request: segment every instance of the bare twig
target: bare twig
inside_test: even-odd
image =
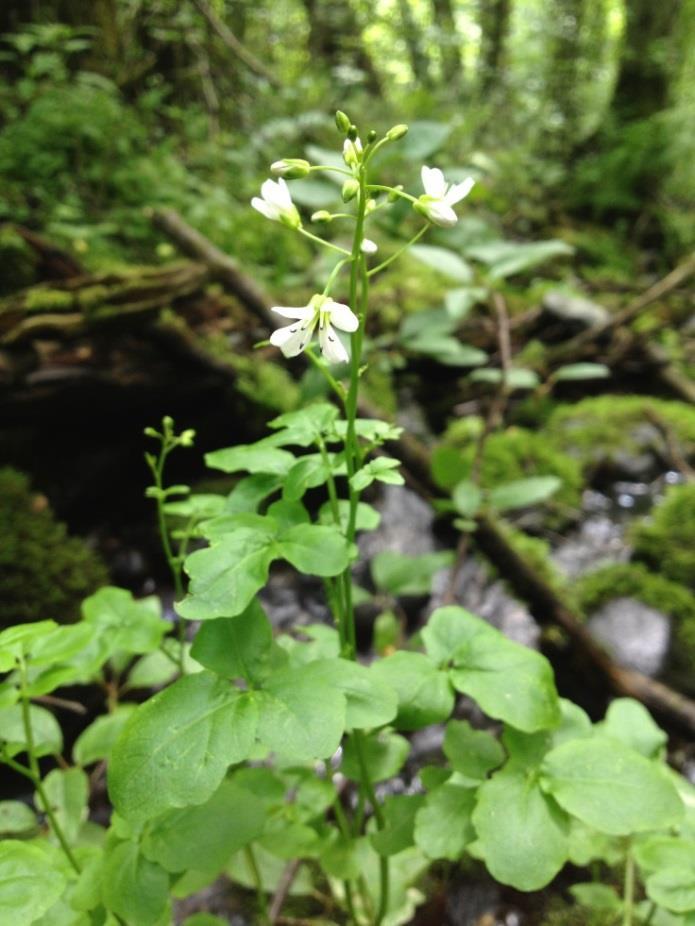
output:
[[[272,86],[279,87],[280,83],[277,77],[238,40],[229,27],[208,4],[205,0],[192,0],[195,6],[224,44],[249,70],[268,81]]]
[[[64,709],[76,714],[83,715],[87,713],[86,707],[82,703],[48,694],[33,697],[32,701],[39,703]]]
[[[291,886],[295,879],[302,863],[302,859],[294,859],[285,866],[278,884],[270,906],[268,917],[270,926],[274,926],[277,922]]]

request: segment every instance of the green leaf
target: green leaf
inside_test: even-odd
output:
[[[167,909],[169,890],[169,877],[162,867],[149,861],[140,854],[137,844],[127,840],[107,847],[102,872],[102,899],[106,908],[127,922],[131,926],[158,926]]]
[[[0,633],[0,672],[6,672],[12,670],[18,662],[18,657],[27,656],[35,645],[44,637],[51,635],[59,626],[55,621],[47,620],[26,624],[22,624],[8,628]]]
[[[550,882],[566,863],[568,851],[568,820],[551,798],[545,795],[529,776],[528,770],[516,764],[499,772],[479,787],[473,821],[479,840],[476,845],[480,850],[489,871],[499,881],[523,891],[539,890]]]
[[[454,694],[446,672],[439,671],[426,656],[413,652],[399,651],[373,664],[372,671],[398,694],[398,711],[394,724],[400,730],[416,730],[428,725],[441,722],[450,716],[454,705]]]
[[[291,500],[297,500],[303,497],[307,490],[323,484],[327,481],[330,471],[320,453],[308,454],[298,459],[291,468],[285,478],[283,489],[283,498]]]
[[[313,210],[324,208],[329,208],[335,204],[336,193],[334,185],[325,181],[313,179],[298,179],[289,181],[290,190],[293,200],[298,204]]]
[[[454,688],[473,698],[488,715],[526,732],[532,732],[555,726],[561,718],[552,668],[544,656],[528,648],[509,640],[497,632],[493,634],[483,631],[458,647],[454,656],[454,667],[450,674]]]
[[[47,856],[38,847],[16,840],[3,840],[0,844],[0,922],[28,926],[40,918],[60,897],[66,885],[66,880],[63,874],[51,865]]]
[[[360,736],[364,758],[372,782],[378,782],[391,778],[396,775],[406,761],[410,748],[408,740],[397,734],[387,731],[382,731],[366,736]],[[355,737],[350,737],[345,741],[341,770],[346,777],[354,781],[361,781],[362,777],[359,757],[359,748]]]
[[[256,594],[266,583],[270,564],[275,556],[274,536],[270,526],[264,531],[257,528],[240,526],[236,530],[208,548],[196,551],[187,557],[184,567],[190,578],[189,595],[175,606],[177,611],[182,617],[191,620],[206,620],[239,615],[247,608]]]
[[[589,363],[578,363],[563,366],[554,371],[553,378],[557,381],[573,381],[606,378],[610,376],[610,370],[605,364]]]
[[[126,722],[135,711],[136,706],[132,704],[120,704],[112,713],[98,717],[79,736],[73,747],[73,758],[81,767],[109,758],[114,745]]]
[[[85,773],[78,767],[68,769],[55,769],[48,773],[43,781],[44,790],[52,810],[69,843],[74,842],[82,825],[86,821],[88,812],[87,803],[89,795],[89,782]],[[36,806],[42,806],[37,794],[34,799]]]
[[[204,804],[180,810],[169,811],[152,821],[144,838],[142,850],[145,856],[170,872],[180,872],[190,869],[215,872],[221,871],[234,853],[262,834],[266,818],[264,803],[251,792],[227,779]]]
[[[453,335],[442,335],[432,332],[425,332],[417,339],[408,344],[410,350],[432,357],[441,363],[450,366],[459,366],[463,367],[478,366],[485,363],[488,359],[488,355],[484,351],[461,342]]]
[[[34,752],[37,757],[60,754],[63,747],[63,741],[60,727],[53,714],[41,707],[30,705],[30,722],[32,727],[34,746]],[[16,704],[9,707],[0,709],[0,747],[10,758],[25,751],[27,746],[21,706]]]
[[[666,733],[658,727],[645,707],[639,702],[630,698],[620,698],[614,700],[609,707],[604,721],[595,728],[609,737],[622,742],[648,758],[655,758],[662,754],[668,739]]]
[[[112,651],[121,650],[131,653],[146,653],[157,649],[171,626],[158,614],[159,604],[149,598],[137,602],[129,591],[114,587],[104,587],[85,600],[82,605],[83,620],[106,636]]]
[[[261,502],[278,489],[282,487],[284,480],[284,475],[258,473],[241,479],[227,497],[224,507],[224,513],[228,514],[249,513],[255,513]]]
[[[622,901],[614,888],[608,885],[588,882],[572,885],[569,889],[570,893],[580,905],[597,911],[618,912],[622,909]]]
[[[324,669],[320,660],[298,668],[288,668],[274,673],[266,682],[262,691],[255,692],[254,697],[258,704],[258,740],[270,750],[289,757],[304,760],[329,758],[337,749],[345,728],[346,709],[344,696],[340,690],[325,681]]]
[[[358,502],[355,525],[357,530],[375,530],[379,525],[382,515],[372,506],[363,502]],[[338,500],[338,512],[341,530],[346,531],[348,525],[350,505],[349,500]],[[321,508],[319,514],[319,522],[324,525],[334,525],[335,523],[331,502],[326,502]]]
[[[274,437],[246,445],[240,445],[211,452],[205,455],[205,462],[210,468],[220,470],[227,473],[232,473],[241,471],[253,474],[259,473],[285,476],[295,461],[295,455],[274,445]]]
[[[220,618],[203,623],[194,640],[191,654],[200,664],[222,676],[233,679],[243,678],[254,684],[260,682],[267,673],[273,636],[272,627],[260,603],[255,598],[241,614],[233,618]]]
[[[574,254],[574,249],[563,241],[552,239],[551,240],[528,243],[521,243],[506,241],[495,241],[470,247],[467,251],[467,256],[480,261],[488,266],[491,280],[502,279],[533,268],[550,259],[561,256],[568,256]]]
[[[517,480],[498,486],[491,490],[489,494],[490,504],[496,509],[500,511],[526,507],[546,500],[556,492],[563,484],[557,476],[541,476]]]
[[[455,784],[445,783],[428,794],[423,807],[416,813],[414,834],[415,842],[429,858],[457,860],[476,836],[471,819],[476,793],[474,789],[465,788]]]
[[[416,244],[410,248],[410,253],[422,263],[461,284],[468,284],[472,281],[473,273],[469,265],[456,253],[448,249],[436,246]]]
[[[373,833],[370,838],[373,847],[381,856],[390,856],[398,854],[414,844],[414,831],[416,815],[424,803],[425,799],[424,795],[399,795],[387,797],[382,806],[382,811],[385,822],[384,829]]]
[[[137,660],[128,674],[126,686],[129,690],[140,688],[154,688],[161,687],[173,681],[179,675],[179,669],[177,657],[173,652],[169,655],[169,648],[166,653],[161,648],[153,652],[145,655]]]
[[[688,863],[656,872],[648,877],[645,884],[648,897],[655,903],[674,913],[688,913],[695,910],[695,865],[691,857]]]
[[[653,873],[662,870],[686,867],[693,864],[695,857],[695,841],[672,836],[653,835],[635,841],[634,848],[634,857],[643,872]]]
[[[452,126],[449,122],[429,120],[416,120],[409,123],[408,133],[398,144],[398,150],[402,157],[417,164],[422,162],[426,158],[442,148],[452,131]]]
[[[368,729],[382,726],[392,721],[396,715],[398,702],[396,693],[373,667],[366,667],[346,659],[330,659],[312,663],[312,677],[322,682],[328,687],[333,686],[342,692],[346,700],[345,724],[347,729]]]
[[[35,812],[23,802],[12,800],[2,800],[0,804],[0,842],[14,835],[25,838],[38,832],[38,822]]]
[[[477,382],[495,384],[501,383],[504,375],[505,384],[508,389],[535,389],[539,384],[539,379],[536,373],[530,369],[520,368],[513,368],[507,371],[505,376],[501,370],[493,368],[484,368],[486,369],[475,370],[469,375],[469,379],[473,382]]]
[[[663,769],[618,741],[597,736],[568,742],[552,750],[545,758],[542,768],[542,783],[545,790],[552,795],[565,810],[601,832],[616,836],[662,828],[677,824],[682,818],[684,810],[682,801]]]
[[[466,518],[472,518],[477,514],[482,502],[482,493],[479,487],[472,481],[466,479],[457,483],[454,488],[452,494],[452,501],[457,512]]]
[[[474,637],[487,633],[496,640],[502,637],[492,626],[463,608],[456,606],[448,606],[435,609],[421,635],[428,655],[435,663],[442,665],[450,664],[457,649]]]
[[[455,771],[461,774],[472,784],[486,780],[489,772],[501,765],[504,760],[504,751],[498,741],[488,732],[474,729],[467,721],[451,720],[446,727],[443,750]]]
[[[282,430],[281,436],[284,443],[307,447],[315,443],[321,437],[331,432],[338,415],[338,410],[335,406],[325,402],[319,402],[295,411],[284,413],[269,422],[269,427]]]
[[[379,456],[369,462],[365,465],[352,476],[350,481],[355,491],[361,492],[375,480],[391,484],[400,485],[404,484],[404,478],[395,470],[401,465],[399,460],[387,457]]]
[[[449,290],[445,295],[445,308],[448,315],[458,323],[467,317],[471,310],[476,304],[485,302],[488,296],[488,290],[483,287],[466,286],[468,287],[457,288]]]
[[[164,506],[165,513],[169,516],[182,518],[196,522],[214,517],[223,513],[225,509],[225,499],[223,495],[210,493],[199,493],[182,500],[171,502],[167,502]]]
[[[433,577],[440,570],[451,564],[454,555],[450,550],[416,556],[410,556],[389,551],[384,551],[375,555],[371,563],[372,576],[377,588],[394,596],[407,595],[425,595],[430,593]]]
[[[349,564],[349,545],[343,534],[336,527],[320,526],[305,524],[289,528],[278,538],[277,547],[281,555],[301,572],[313,575],[330,577],[341,574]]]
[[[256,707],[250,696],[231,689],[227,682],[207,671],[184,677],[143,704],[127,722],[113,750],[108,774],[109,792],[115,808],[125,819],[135,822],[148,819],[167,809],[185,807],[202,803],[210,797],[220,784],[229,765],[243,760],[251,754],[257,722]]]

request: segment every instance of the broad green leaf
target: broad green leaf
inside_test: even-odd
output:
[[[626,835],[675,825],[682,819],[684,808],[679,795],[661,767],[616,740],[597,736],[567,742],[551,751],[545,758],[542,768],[542,783],[545,790],[554,797],[565,810],[599,831],[612,835]]]
[[[551,881],[567,861],[568,845],[568,820],[553,800],[542,792],[526,769],[517,767],[500,771],[480,786],[472,821],[478,836],[478,847],[491,874],[499,881],[523,891],[539,890]]]
[[[259,873],[264,892],[273,894],[286,871],[286,861],[271,854],[260,846],[254,845],[255,869],[250,865],[247,854],[243,851],[237,854],[231,859],[226,871],[231,880],[252,890],[257,890],[257,881],[256,874]],[[311,895],[315,890],[315,883],[306,866],[301,866],[297,876],[293,881],[289,889],[289,895],[294,896]]]
[[[610,369],[603,364],[591,363],[577,363],[560,367],[554,372],[553,377],[556,381],[572,381],[605,378],[610,377]]]
[[[63,747],[63,741],[60,726],[52,713],[41,707],[30,705],[29,715],[33,736],[34,752],[37,757],[60,754]],[[0,709],[0,748],[10,757],[26,751],[26,739],[22,709],[18,703],[9,707]]]
[[[667,734],[658,727],[645,707],[639,702],[630,698],[618,698],[610,704],[604,721],[597,725],[597,730],[614,739],[619,740],[648,758],[658,757],[667,745]]]
[[[140,688],[154,688],[161,687],[173,681],[179,675],[179,667],[177,658],[173,653],[165,652],[160,649],[141,657],[133,666],[128,674],[126,686],[129,690]]]
[[[274,445],[272,438],[249,445],[240,445],[207,453],[205,457],[205,462],[210,468],[220,470],[227,473],[232,473],[241,471],[253,474],[272,474],[285,476],[296,460],[293,454]]]
[[[306,447],[315,443],[318,439],[331,431],[338,416],[338,410],[335,406],[325,402],[318,402],[296,411],[284,413],[269,422],[269,427],[276,429],[282,429],[282,442]]]
[[[400,461],[390,457],[379,456],[367,463],[351,477],[350,481],[355,491],[361,492],[376,480],[385,483],[399,485],[404,484],[404,478],[396,471],[400,465]]]
[[[171,502],[166,502],[164,506],[165,512],[168,516],[183,518],[196,522],[214,517],[223,513],[225,509],[225,499],[223,495],[210,493],[200,493],[192,495],[185,499]]]
[[[473,277],[473,273],[469,265],[456,253],[448,249],[436,246],[416,244],[410,248],[410,254],[422,263],[461,284],[469,284]]]
[[[466,286],[468,287],[457,288],[449,290],[445,295],[445,307],[447,312],[451,318],[458,322],[467,317],[471,310],[476,304],[484,302],[488,296],[488,291],[485,287]]]
[[[674,913],[684,913],[695,912],[695,863],[691,857],[689,863],[659,871],[649,876],[646,881],[646,891],[649,898],[655,903]]]
[[[169,878],[167,872],[160,866],[143,857],[140,853],[136,842],[127,841],[118,843],[107,847],[102,872],[102,896],[105,907],[132,926],[158,926],[167,909],[169,890]]]
[[[400,338],[408,348],[415,348],[421,339],[428,336],[441,337],[452,334],[457,328],[456,320],[444,309],[425,309],[407,314],[402,321],[400,329]]]
[[[490,504],[496,509],[502,511],[525,507],[545,501],[561,487],[562,483],[557,476],[539,476],[513,481],[493,488],[489,494]]]
[[[551,745],[555,747],[568,740],[591,736],[593,732],[591,720],[584,710],[572,702],[564,698],[559,698],[559,704],[561,717],[560,724],[552,730]]]
[[[251,792],[227,779],[204,804],[179,810],[169,811],[153,820],[147,829],[142,848],[144,855],[170,872],[180,872],[190,869],[220,872],[234,853],[261,835],[265,822],[266,814],[263,802]]]
[[[319,848],[318,861],[324,872],[330,877],[344,879],[356,879],[360,876],[362,857],[360,851],[361,846],[365,841],[365,837],[350,838],[332,827],[324,833]]]
[[[330,659],[312,663],[312,677],[323,682],[328,687],[333,686],[344,694],[346,701],[345,725],[347,729],[366,729],[380,727],[392,721],[396,715],[398,702],[396,692],[373,667],[366,667],[346,659]]]
[[[429,858],[456,860],[461,857],[467,845],[473,841],[476,836],[471,819],[476,794],[475,790],[453,784],[445,783],[427,795],[424,806],[416,813],[414,834],[415,842]]]
[[[298,179],[289,181],[290,190],[293,200],[298,204],[313,210],[335,206],[336,194],[335,186],[326,180],[308,179]]]
[[[340,655],[340,640],[336,628],[323,624],[314,624],[301,626],[301,633],[303,637],[309,637],[308,641],[300,640],[295,637],[284,634],[277,637],[276,642],[281,649],[289,655],[289,665],[296,668],[319,660],[336,658]]]
[[[240,527],[208,548],[196,551],[187,557],[184,566],[190,578],[189,595],[176,605],[177,613],[189,620],[206,620],[239,615],[246,609],[256,594],[266,583],[270,564],[275,555],[273,535],[270,531],[264,532],[252,527]]]
[[[401,769],[407,758],[410,748],[408,740],[397,734],[385,730],[365,736],[360,736],[359,740],[354,736],[347,739],[344,745],[341,770],[345,776],[354,781],[362,781],[362,776],[359,755],[361,742],[361,751],[372,782],[379,782],[393,777]]]
[[[574,249],[563,241],[552,239],[551,240],[527,243],[504,241],[496,241],[474,246],[467,250],[467,256],[485,263],[489,268],[490,278],[494,280],[505,278],[530,269],[554,257],[573,255]]]
[[[408,344],[409,349],[415,352],[427,355],[437,360],[444,365],[466,367],[483,365],[488,359],[488,355],[484,351],[461,342],[454,335],[439,335],[433,332],[427,332]]]
[[[427,657],[419,653],[399,651],[373,664],[372,671],[398,694],[398,711],[394,724],[398,729],[408,731],[444,721],[450,716],[454,705],[454,693],[446,673],[437,669]]]
[[[370,837],[372,845],[379,854],[385,856],[391,856],[403,851],[414,844],[414,831],[416,815],[425,802],[425,796],[418,794],[389,796],[382,805],[382,811],[385,821],[385,829],[374,832]]]
[[[452,494],[452,501],[457,512],[467,518],[472,518],[477,514],[482,502],[482,493],[479,487],[470,480],[466,479],[457,483],[454,488]]]
[[[258,740],[270,750],[289,757],[304,760],[328,758],[337,750],[345,728],[346,708],[344,694],[334,686],[324,681],[324,670],[320,661],[297,668],[288,668],[275,673],[265,682],[263,690],[254,693],[254,699],[258,706]]]
[[[501,383],[504,376],[505,385],[509,389],[535,389],[539,384],[539,379],[536,373],[530,369],[520,368],[513,368],[504,373],[500,370],[495,368],[484,368],[486,369],[475,370],[469,375],[469,379],[473,382],[477,382],[495,384]]]
[[[55,621],[47,620],[26,624],[21,624],[6,629],[0,633],[0,672],[6,672],[11,670],[16,666],[19,656],[25,656],[29,654],[36,643],[43,637],[51,634],[60,627]]]
[[[355,525],[357,530],[375,530],[379,525],[382,515],[372,506],[363,502],[358,502]],[[348,527],[350,504],[348,500],[338,500],[338,516],[341,530],[345,531]],[[332,525],[336,523],[332,507],[330,502],[326,502],[321,508],[319,514],[319,522],[324,525]]]
[[[251,754],[257,723],[257,708],[250,696],[232,689],[227,682],[207,671],[184,677],[143,704],[126,723],[112,753],[108,774],[109,792],[114,805],[121,816],[132,822],[148,819],[167,809],[186,807],[202,803],[210,797],[220,784],[229,765],[243,760]]]
[[[126,722],[135,711],[136,705],[125,703],[119,705],[112,713],[98,717],[79,736],[73,747],[73,759],[82,766],[109,758],[114,745]]]
[[[442,444],[435,447],[432,453],[431,459],[433,479],[439,487],[445,490],[450,490],[465,477],[469,475],[468,468],[464,462],[461,451],[446,444]]]
[[[453,561],[453,554],[450,550],[416,556],[411,556],[389,551],[384,551],[375,555],[371,563],[372,576],[377,588],[394,596],[407,595],[425,595],[430,593],[434,575]]]
[[[89,782],[85,773],[79,768],[55,769],[49,772],[43,780],[44,791],[54,814],[69,843],[74,842],[82,825],[86,821],[88,812],[87,803],[89,795]],[[42,806],[38,793],[33,800],[38,808]]]
[[[203,623],[194,640],[191,654],[200,664],[222,676],[232,679],[243,678],[252,683],[260,682],[266,673],[269,660],[273,634],[271,625],[260,603],[255,598],[242,613],[233,618],[219,618]]]
[[[491,635],[484,631],[458,647],[454,655],[454,667],[449,675],[455,688],[473,698],[488,715],[526,732],[532,732],[555,726],[561,718],[552,668],[544,656],[528,648],[507,639],[501,634]]]
[[[580,905],[584,906],[596,911],[619,912],[622,908],[622,901],[614,888],[608,885],[588,882],[571,885],[569,889],[570,893]]]
[[[320,453],[306,455],[299,458],[290,469],[283,484],[283,498],[291,500],[299,500],[310,488],[314,488],[325,483],[331,473]]]
[[[445,121],[423,120],[416,120],[409,123],[408,133],[403,139],[399,141],[397,151],[407,160],[418,164],[431,155],[442,148],[452,131],[452,125]]]
[[[35,834],[38,830],[38,822],[35,812],[26,804],[20,801],[12,800],[2,800],[0,804],[0,841],[15,835],[25,838]]]
[[[446,727],[443,750],[455,771],[464,776],[472,784],[485,780],[489,772],[501,765],[504,760],[504,751],[498,741],[488,731],[476,730],[466,721],[451,720]]]
[[[115,587],[104,587],[85,600],[82,605],[83,620],[107,636],[112,651],[121,650],[131,653],[146,653],[157,649],[163,637],[170,628],[169,623],[161,618],[152,601],[147,599],[136,601],[129,591]]]
[[[635,841],[634,850],[634,856],[640,868],[645,872],[652,873],[668,869],[686,867],[693,864],[695,857],[695,841],[684,839],[680,836],[653,835]]]
[[[386,421],[379,419],[357,418],[355,422],[355,431],[358,436],[371,444],[376,445],[392,440],[397,440],[403,432],[403,428]],[[343,440],[347,432],[347,422],[339,419],[335,424],[336,435]]]
[[[40,918],[60,897],[66,885],[66,879],[60,871],[53,867],[44,852],[35,846],[16,840],[7,839],[0,842],[0,922],[28,926]]]
[[[451,663],[457,649],[475,637],[485,634],[496,640],[503,639],[502,635],[486,622],[461,607],[455,606],[446,606],[437,609],[433,612],[421,634],[428,655],[436,664],[447,665]]]
[[[343,534],[335,527],[305,524],[292,527],[282,533],[276,542],[279,554],[289,561],[299,571],[307,574],[327,577],[338,575],[344,571],[349,564],[349,546]]]
[[[261,502],[278,489],[282,487],[284,480],[284,475],[259,473],[241,479],[229,494],[225,502],[223,511],[227,514],[250,513],[255,513]]]

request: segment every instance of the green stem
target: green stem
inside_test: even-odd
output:
[[[245,855],[254,883],[256,890],[258,909],[262,922],[267,922],[265,892],[263,886],[262,876],[254,853],[251,845],[247,845],[244,850]]]
[[[377,191],[386,192],[390,194],[396,195],[413,203],[417,202],[417,198],[403,191],[389,186],[374,184],[367,185],[367,191]]]
[[[625,866],[623,902],[623,926],[632,926],[633,919],[634,901],[635,875],[634,860],[632,855],[631,846],[628,844]]]
[[[324,363],[316,356],[311,347],[307,347],[304,352],[314,367],[321,373],[342,403],[346,401],[346,395],[344,387],[332,375]]]
[[[388,267],[391,263],[397,259],[410,247],[418,241],[431,226],[431,223],[427,222],[412,238],[392,255],[381,263],[367,272],[367,276],[370,277]]]
[[[323,291],[323,295],[328,295],[337,275],[341,269],[351,258],[345,258],[337,262],[330,274]]]
[[[346,169],[336,167],[327,165],[313,165],[310,167],[310,171],[327,171],[337,173],[344,175],[348,177],[352,177],[352,172]]]
[[[35,753],[35,746],[31,721],[29,698],[26,687],[26,666],[23,659],[19,663],[20,673],[20,697],[23,723],[31,776],[44,812],[47,817],[64,854],[72,868],[79,874],[81,870],[52,809],[50,802],[43,786],[38,760]]]
[[[363,731],[355,730],[353,734],[353,742],[360,771],[361,785],[372,807],[378,830],[382,831],[385,827],[385,819],[374,788],[369,772],[364,751]],[[379,905],[374,922],[374,926],[379,926],[388,911],[390,882],[389,873],[389,862],[388,857],[380,856],[380,894]]]
[[[350,252],[343,248],[317,236],[300,226],[296,230],[305,237],[321,245],[338,252],[348,257],[352,256]]]

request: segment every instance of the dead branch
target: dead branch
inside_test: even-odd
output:
[[[280,87],[280,80],[239,41],[227,25],[208,4],[205,0],[192,0],[195,6],[227,48],[236,57],[250,70],[267,81],[273,86]]]

